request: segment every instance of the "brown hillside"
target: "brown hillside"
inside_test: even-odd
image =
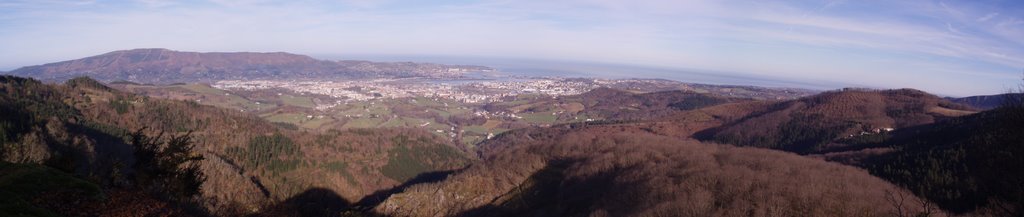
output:
[[[767,110],[757,112],[715,128],[698,133],[696,137],[700,139],[744,146],[763,147],[803,153],[820,152],[832,147],[825,147],[832,141],[853,135],[864,133],[877,133],[888,128],[898,129],[932,123],[938,120],[976,112],[972,109],[920,91],[908,89],[874,91],[870,90],[856,90],[834,91],[790,101],[780,102],[769,106]]]
[[[561,106],[570,112],[565,116],[570,117],[578,115],[584,115],[595,118],[619,121],[631,121],[655,119],[675,114],[681,111],[690,110],[732,102],[743,101],[750,101],[743,99],[722,97],[704,93],[698,93],[690,91],[676,90],[645,93],[636,93],[610,88],[597,88],[582,94],[553,98],[546,98],[534,99],[525,105],[510,106],[499,103],[488,104],[485,108],[492,111],[506,110],[515,112],[528,111],[543,111],[548,110],[552,107]]]
[[[491,147],[483,152],[484,162],[477,164],[438,183],[416,185],[399,194],[393,195],[374,210],[386,215],[403,216],[709,216],[887,216],[920,211],[919,201],[898,188],[855,168],[776,151],[715,145],[632,131],[621,132],[619,127],[562,127],[513,131],[484,145]],[[902,198],[906,205],[899,210],[887,198]]]
[[[200,167],[207,178],[196,202],[216,214],[246,213],[256,211],[265,206],[291,198],[312,188],[324,189],[347,201],[355,201],[379,191],[384,191],[403,183],[422,173],[462,168],[472,159],[449,145],[450,141],[419,129],[378,129],[335,131],[312,133],[280,128],[252,115],[231,110],[199,105],[193,102],[154,99],[113,90],[89,78],[72,79],[63,85],[44,84],[36,80],[0,75],[0,112],[11,115],[0,116],[0,161],[44,165],[83,177],[89,181],[105,187],[123,185],[125,177],[132,177],[131,165],[136,161],[131,146],[126,140],[127,134],[141,129],[148,134],[182,135],[189,131],[199,153],[204,157]]]

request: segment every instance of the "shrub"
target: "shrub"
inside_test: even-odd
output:
[[[162,132],[154,137],[148,136],[140,129],[130,135],[130,144],[134,147],[136,160],[134,166],[137,181],[139,185],[147,187],[156,192],[175,200],[183,201],[199,193],[201,185],[207,179],[200,169],[200,162],[204,159],[202,155],[194,152],[195,145],[192,140],[191,132],[177,136],[170,136],[165,139]]]

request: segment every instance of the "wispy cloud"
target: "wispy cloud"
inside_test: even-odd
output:
[[[542,58],[635,64],[683,68],[698,68],[791,79],[840,79],[869,86],[898,87],[894,81],[920,76],[921,82],[907,83],[923,89],[938,89],[963,94],[1002,91],[998,88],[983,90],[976,86],[1001,86],[1024,65],[1024,17],[1003,6],[991,6],[968,2],[901,1],[742,2],[707,0],[655,0],[621,1],[617,0],[517,1],[495,0],[423,2],[419,1],[315,0],[278,1],[264,0],[228,0],[40,1],[0,1],[0,51],[0,68],[36,64],[137,47],[164,47],[182,50],[211,51],[281,51],[308,53],[450,55]]]
[[[1000,13],[992,12],[994,13],[990,13],[982,17],[980,17],[976,20],[979,22],[985,22],[990,20],[998,16],[999,14]]]
[[[959,10],[953,8],[947,5],[945,2],[941,1],[940,0],[939,4],[945,11],[951,15],[960,16],[964,14],[964,13]]]

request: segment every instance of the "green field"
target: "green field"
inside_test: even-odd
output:
[[[345,124],[341,127],[345,129],[354,128],[374,128],[378,126],[381,122],[383,120],[380,118],[357,118],[349,120],[346,124]]]
[[[197,93],[206,94],[213,94],[222,95],[226,92],[225,91],[218,89],[202,84],[187,84],[177,86]]]
[[[431,108],[430,111],[437,114],[441,116],[441,117],[448,118],[452,115],[452,113],[447,111]]]
[[[385,115],[390,115],[390,109],[385,105],[380,104],[376,103],[372,104],[365,102],[355,102],[339,108],[335,108],[342,111],[337,114],[342,115],[360,115],[367,116],[373,114],[384,116]]]
[[[261,117],[271,122],[290,123],[303,128],[312,129],[318,129],[328,123],[334,122],[336,120],[330,117],[324,117],[320,118],[316,117],[310,118],[308,114],[300,113],[279,113],[277,114],[270,114],[264,115]]]
[[[424,119],[397,117],[399,118],[393,118],[390,120],[381,124],[379,127],[418,127],[424,123],[425,122],[431,122]],[[430,123],[433,124],[437,124],[435,123]]]
[[[314,101],[313,103],[312,98],[303,96],[281,95],[279,98],[285,106],[286,105],[290,105],[294,106],[310,108],[314,108],[315,106]]]
[[[463,129],[468,132],[472,132],[486,135],[491,130],[483,126],[467,126],[463,128]]]
[[[250,111],[259,110],[263,111],[275,109],[276,105],[261,104],[231,93],[202,84],[187,84],[185,85],[178,85],[172,87],[178,87],[186,91],[192,92],[200,95],[205,96],[205,100],[201,101],[201,104],[211,105],[218,107]]]
[[[548,124],[555,123],[557,118],[557,116],[547,112],[543,112],[545,113],[527,113],[519,115],[522,116],[524,121],[526,121],[532,123],[543,123]]]
[[[299,113],[283,113],[279,114],[273,114],[262,117],[265,119],[272,122],[278,122],[291,123],[296,125],[300,125],[308,120],[307,115]]]
[[[326,124],[335,121],[331,118],[327,117],[323,118],[314,118],[305,122],[301,125],[299,126],[306,128],[313,129],[317,129],[321,127]]]

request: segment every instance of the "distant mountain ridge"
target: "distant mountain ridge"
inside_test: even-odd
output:
[[[20,68],[6,73],[19,76],[30,77],[50,81],[62,81],[81,76],[87,76],[103,81],[113,81],[120,80],[147,83],[204,82],[231,79],[338,79],[361,78],[413,77],[457,77],[467,71],[492,70],[481,66],[447,65],[428,63],[398,62],[390,63],[346,60],[342,61],[319,60],[308,56],[281,52],[266,53],[246,52],[187,52],[158,48],[116,51],[85,58]]]
[[[979,109],[987,110],[995,108],[1003,104],[1004,99],[1008,97],[1015,96],[1020,97],[1018,96],[1024,95],[1019,93],[1012,94],[1008,94],[986,95],[974,96],[959,98],[947,98],[951,101],[972,106]]]

